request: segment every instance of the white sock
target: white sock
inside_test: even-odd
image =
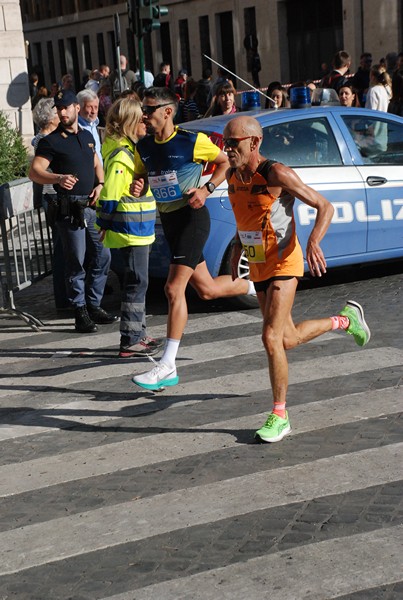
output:
[[[175,362],[179,347],[181,341],[175,339],[167,338],[166,340],[164,350],[160,362],[166,364],[170,367],[175,367]]]
[[[248,288],[247,295],[251,295],[256,296],[256,291],[254,285],[252,281],[248,280]]]

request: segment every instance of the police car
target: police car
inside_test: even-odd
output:
[[[247,112],[259,121],[263,129],[262,155],[281,162],[293,168],[304,182],[318,191],[333,204],[335,210],[332,222],[321,244],[329,268],[403,257],[403,118],[379,111],[335,106],[319,106],[302,109],[256,110]],[[208,198],[206,204],[211,214],[211,232],[203,253],[212,276],[230,272],[230,242],[235,232],[235,222],[224,181]],[[189,122],[183,125],[187,129],[204,132],[220,146],[225,125],[235,115],[221,116]],[[162,277],[166,275],[169,263],[169,254],[160,226],[157,225],[157,240],[151,253],[150,276]],[[299,239],[304,250],[316,216],[314,209],[297,200],[294,209]],[[246,258],[242,257],[239,264],[239,275],[247,278],[249,270]],[[211,175],[210,164],[204,170],[205,182]]]

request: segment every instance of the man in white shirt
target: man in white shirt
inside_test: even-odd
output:
[[[90,89],[84,89],[77,94],[77,98],[80,108],[79,110],[78,123],[81,128],[90,132],[94,138],[95,142],[95,149],[101,163],[103,165],[103,161],[101,151],[101,143],[98,131],[99,120],[98,115],[99,103],[99,99],[96,93]]]
[[[145,87],[148,88],[153,86],[154,79],[154,75],[148,70],[144,69],[144,80],[143,82]],[[138,67],[135,73],[135,74],[137,81],[141,81],[140,71]]]

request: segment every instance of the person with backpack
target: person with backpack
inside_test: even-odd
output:
[[[333,58],[332,64],[333,70],[329,74],[324,77],[320,83],[319,87],[324,88],[331,88],[336,90],[336,92],[339,92],[340,88],[346,84],[348,80],[346,76],[349,70],[351,63],[351,57],[347,52],[343,51],[338,51]]]
[[[168,87],[171,91],[175,92],[175,86],[173,78],[171,74],[171,69],[170,64],[166,62],[162,62],[160,65],[160,70],[154,79],[153,87]]]
[[[254,283],[263,318],[262,340],[267,353],[273,400],[273,409],[263,426],[255,432],[257,442],[277,442],[290,433],[291,428],[286,406],[286,398],[288,383],[288,365],[286,351],[333,330],[343,330],[352,335],[359,346],[367,344],[370,338],[370,331],[365,321],[362,307],[354,301],[348,301],[343,309],[336,315],[331,317],[309,320],[294,324],[292,317],[292,308],[299,279],[304,275],[303,253],[296,233],[293,209],[295,197],[316,211],[316,219],[308,240],[305,256],[311,275],[321,277],[326,271],[326,262],[320,243],[330,225],[334,210],[333,205],[317,191],[303,183],[295,171],[281,163],[269,160],[260,154],[263,132],[260,123],[252,117],[240,116],[229,120],[223,132],[223,148],[227,155],[230,167],[226,173],[229,198],[235,216],[237,231],[232,243],[231,265],[233,278],[237,277],[237,266],[242,249],[248,258],[250,270],[250,278]]]
[[[97,204],[97,225],[101,231],[101,238],[105,247],[118,250],[125,265],[124,279],[122,289],[120,331],[120,346],[119,357],[124,358],[150,356],[158,352],[161,342],[148,337],[146,329],[145,297],[148,286],[148,267],[150,248],[155,239],[155,228],[156,206],[154,197],[149,193],[139,198],[135,198],[129,193],[134,173],[134,152],[137,140],[146,135],[140,101],[130,98],[119,98],[112,105],[106,118],[106,136],[102,148],[105,170],[105,178],[104,185]]]
[[[111,78],[111,82],[113,98],[114,100],[119,97],[122,92],[128,90],[132,90],[134,85],[137,80],[135,73],[129,68],[128,61],[125,55],[121,54],[120,56],[120,60],[121,80],[119,74],[119,70],[117,69],[112,73]]]

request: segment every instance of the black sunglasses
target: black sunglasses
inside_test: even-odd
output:
[[[245,136],[247,137],[235,138],[223,138],[223,144],[224,148],[226,147],[234,149],[238,147],[239,143],[244,140],[254,137],[255,136]]]
[[[141,107],[142,113],[146,115],[150,115],[154,113],[157,109],[173,104],[172,102],[168,103],[155,105],[144,105]]]

